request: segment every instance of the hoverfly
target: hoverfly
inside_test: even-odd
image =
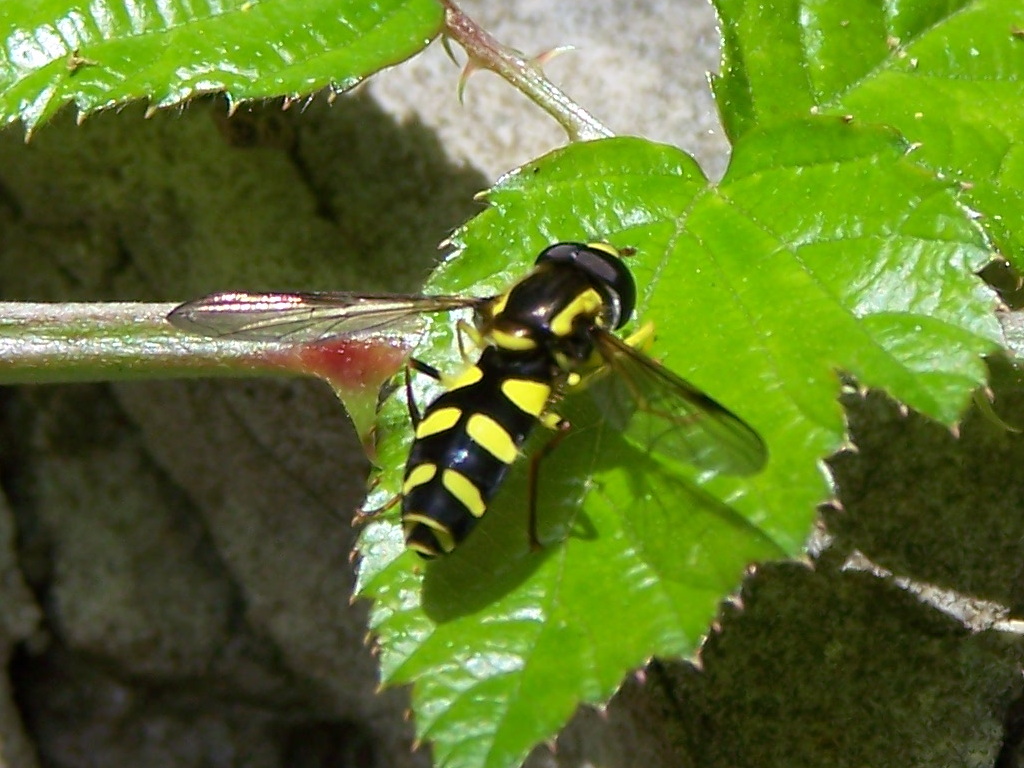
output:
[[[529,273],[498,296],[483,297],[336,293],[261,294],[217,293],[179,306],[167,317],[177,328],[209,336],[298,343],[371,336],[395,331],[422,314],[471,309],[476,322],[471,334],[482,349],[478,360],[452,379],[442,379],[446,389],[419,414],[414,406],[407,371],[406,388],[415,434],[406,467],[401,497],[406,544],[426,559],[450,552],[470,533],[499,487],[536,423],[564,432],[570,425],[549,409],[565,393],[598,374],[610,380],[609,418],[659,453],[719,473],[743,475],[760,471],[768,455],[761,437],[737,415],[639,350],[638,338],[624,340],[615,335],[633,316],[636,298],[635,280],[617,250],[608,244],[564,242],[543,249]],[[531,467],[530,538],[535,547],[535,468]],[[435,368],[413,359],[409,366],[441,380]]]

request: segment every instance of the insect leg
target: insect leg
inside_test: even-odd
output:
[[[409,358],[408,362],[406,366],[406,372],[410,369],[414,370],[436,380],[441,380],[441,374],[436,368],[416,358]]]
[[[655,327],[653,322],[649,322],[645,323],[636,331],[624,340],[627,345],[638,350],[646,350],[654,340]]]
[[[409,358],[408,362],[404,370],[406,398],[410,419],[414,429],[418,426],[423,416],[416,405],[414,395],[412,389],[412,383],[410,371],[414,370],[436,380],[441,381],[441,374],[436,368],[415,358]]]
[[[436,380],[441,380],[441,374],[436,368],[416,358],[409,358],[404,369],[404,385],[409,416],[414,430],[423,418],[417,406],[412,388],[412,382],[411,371],[416,371]],[[385,504],[373,509],[358,508],[353,518],[353,525],[361,524],[366,520],[390,509],[400,502],[402,498],[402,493],[395,493]]]
[[[458,321],[456,325],[456,332],[458,345],[461,357],[465,363],[470,364],[473,360],[465,346],[465,337],[469,337],[473,345],[478,348],[484,347],[484,341],[481,334],[475,326],[463,319]]]
[[[558,445],[567,436],[572,424],[567,420],[552,412],[548,412],[541,415],[540,422],[545,426],[556,431],[556,435],[531,457],[528,478],[528,494],[529,498],[528,517],[528,533],[531,550],[539,550],[542,546],[537,533],[537,500],[539,488],[539,474],[540,464]]]
[[[372,509],[360,508],[356,509],[351,522],[353,526],[364,524],[368,520],[380,514],[389,510],[402,500],[401,494],[394,494],[382,505]]]
[[[599,364],[580,373],[574,372],[567,376],[565,382],[565,392],[573,392],[583,390],[609,373],[609,366],[605,364]],[[627,338],[623,339],[624,343],[636,350],[644,351],[650,346],[654,339],[655,325],[651,322],[647,322]]]

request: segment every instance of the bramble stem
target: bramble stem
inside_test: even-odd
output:
[[[491,70],[509,82],[547,112],[563,127],[571,141],[582,141],[613,136],[611,131],[547,79],[538,66],[513,49],[504,46],[467,16],[450,0],[442,0],[445,10],[445,34],[461,45],[474,65]]]
[[[0,302],[0,384],[65,382],[208,376],[249,376],[285,372],[267,357],[268,344],[263,343],[193,337],[176,330],[165,319],[174,304],[132,303],[40,303]]]

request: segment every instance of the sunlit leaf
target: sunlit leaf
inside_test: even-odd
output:
[[[713,82],[725,129],[734,140],[756,127],[816,114],[846,115],[858,122],[895,126],[916,147],[916,161],[965,185],[964,197],[1000,250],[1020,267],[1024,262],[1024,93],[1024,6],[1014,0],[902,0],[892,3],[860,5],[793,0],[763,3],[740,0],[716,0],[724,41],[722,73]]]
[[[339,0],[311,2],[292,0],[205,0],[196,3],[173,0],[104,0],[86,3],[81,0],[6,0],[0,7],[0,126],[19,119],[30,129],[53,115],[64,103],[72,102],[84,113],[146,98],[155,108],[175,104],[201,94],[224,92],[231,102],[278,96],[302,97],[329,86],[336,90],[346,90],[377,70],[404,60],[424,47],[439,31],[443,10],[435,0]]]

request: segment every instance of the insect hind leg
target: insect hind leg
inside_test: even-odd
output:
[[[568,434],[572,426],[568,420],[553,412],[544,412],[539,419],[540,423],[549,428],[556,431],[555,435],[541,448],[531,456],[528,475],[528,536],[531,550],[536,551],[544,547],[537,533],[537,503],[539,491],[539,474],[541,462],[555,450]]]
[[[402,499],[402,494],[396,493],[387,498],[389,499],[381,505],[370,509],[362,507],[356,509],[351,521],[353,526],[361,525],[381,514],[387,512],[397,505]]]

